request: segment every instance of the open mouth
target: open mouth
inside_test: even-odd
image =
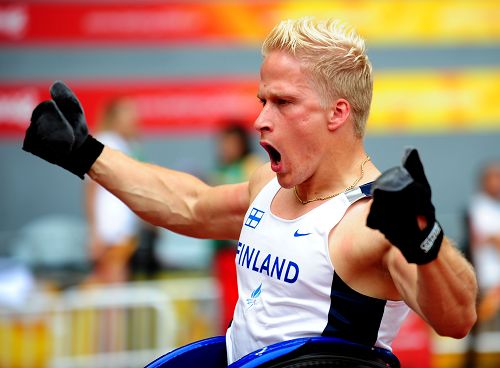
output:
[[[279,164],[281,160],[281,155],[279,151],[269,144],[267,143],[261,143],[261,145],[267,152],[268,153],[272,164]]]

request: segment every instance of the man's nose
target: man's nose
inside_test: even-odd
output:
[[[262,109],[259,115],[256,119],[254,123],[254,127],[257,131],[261,132],[266,131],[272,131],[271,115],[269,109],[269,108],[266,104]]]

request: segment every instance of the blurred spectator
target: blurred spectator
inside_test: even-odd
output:
[[[229,124],[219,133],[218,142],[218,154],[219,164],[216,173],[216,182],[225,184],[238,183],[247,179],[252,172],[263,163],[259,157],[252,152],[251,141],[251,137],[245,128],[243,123],[234,122]]]
[[[480,292],[478,311],[478,321],[469,334],[469,340],[464,362],[464,368],[476,368],[480,361],[477,353],[478,335],[483,323],[493,319],[499,310],[500,302],[500,161],[494,161],[484,166],[479,177],[479,190],[472,198],[466,215],[468,244],[465,248],[469,258],[475,266]]]
[[[482,322],[489,320],[500,310],[500,278],[500,161],[496,161],[488,164],[484,167],[480,177],[480,190],[472,199],[469,211],[471,246],[471,251],[473,262],[476,268],[481,297],[478,312],[479,321]]]
[[[139,221],[135,214],[114,196],[94,182],[90,181],[86,183],[86,209],[89,231],[89,250],[91,259],[94,263],[92,274],[87,281],[91,283],[101,283],[124,282],[129,278],[129,263],[137,245],[137,238],[139,226]],[[101,119],[97,126],[98,132],[98,138],[103,144],[137,158],[137,154],[134,150],[134,143],[137,138],[138,130],[138,119],[134,103],[130,99],[123,97],[111,101],[104,107]]]
[[[214,175],[214,184],[230,184],[237,183],[248,180],[253,171],[263,163],[259,157],[252,152],[251,143],[251,138],[243,123],[237,122],[231,122],[219,133],[218,140],[218,157],[219,163],[216,171]],[[214,260],[214,272],[221,291],[222,305],[222,321],[221,331],[225,331],[231,321],[238,296],[235,261],[236,251],[236,246],[233,242],[220,240],[214,242],[215,249]]]

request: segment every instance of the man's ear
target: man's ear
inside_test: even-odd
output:
[[[340,98],[333,101],[330,107],[330,111],[328,113],[328,129],[331,131],[335,130],[340,127],[345,123],[348,118],[350,114],[350,105],[348,101],[344,99]]]

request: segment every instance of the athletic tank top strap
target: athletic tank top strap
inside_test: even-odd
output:
[[[347,191],[344,194],[350,204],[352,204],[357,201],[363,198],[371,197],[371,189],[373,181],[360,186]]]

